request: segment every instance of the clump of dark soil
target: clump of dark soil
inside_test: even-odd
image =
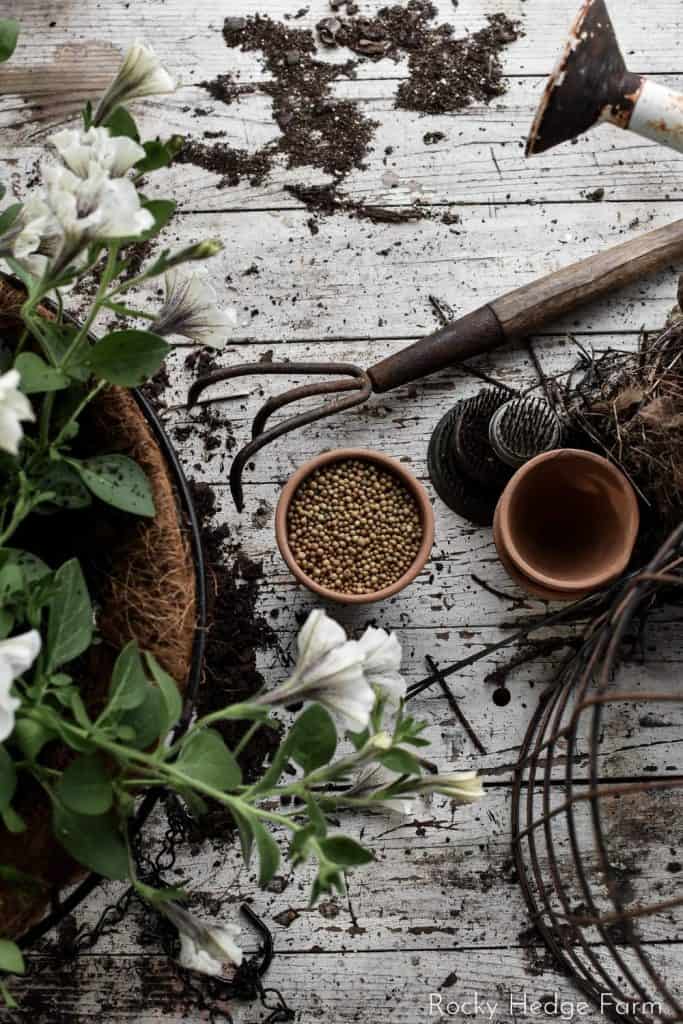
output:
[[[285,185],[285,190],[305,204],[310,211],[327,215],[337,212],[345,212],[362,219],[368,219],[376,223],[400,223],[432,217],[430,211],[416,203],[407,207],[385,207],[360,201],[347,199],[339,194],[335,184],[310,186],[296,185]],[[318,232],[309,224],[313,234]]]
[[[256,91],[256,85],[242,84],[238,83],[232,75],[228,74],[222,74],[217,76],[214,80],[202,82],[201,86],[206,89],[213,98],[229,105],[236,101],[240,96],[252,93]]]
[[[334,99],[330,87],[332,82],[343,75],[351,75],[356,67],[353,61],[338,64],[319,61],[316,57],[317,48],[313,33],[309,30],[289,27],[266,16],[256,15],[245,20],[226,19],[223,32],[228,47],[261,52],[266,69],[273,77],[259,87],[273,100],[273,115],[282,135],[271,151],[273,159],[278,153],[284,154],[289,167],[314,166],[335,177],[347,175],[353,168],[361,167],[377,125],[362,114],[356,102]]]
[[[506,91],[499,54],[505,46],[519,37],[519,27],[503,14],[488,15],[489,25],[468,38],[450,39],[449,26],[440,26],[422,49],[411,54],[409,60],[410,77],[399,85],[396,106],[429,114],[436,114],[462,110],[474,101],[488,103]]]
[[[356,101],[335,98],[331,84],[341,76],[354,76],[358,64],[387,57],[397,61],[408,55],[409,77],[399,85],[395,106],[430,114],[456,112],[476,101],[487,103],[505,91],[500,54],[505,46],[519,37],[521,28],[503,14],[488,15],[488,26],[464,38],[454,38],[452,25],[433,23],[438,11],[429,0],[410,0],[406,6],[396,5],[383,8],[374,18],[358,17],[356,5],[347,5],[347,17],[340,16],[341,2],[332,2],[333,16],[324,19],[317,25],[318,41],[323,48],[346,47],[356,57],[339,64],[318,60],[316,38],[310,30],[292,27],[260,13],[250,17],[227,17],[222,34],[228,47],[261,54],[269,79],[258,86],[241,85],[228,73],[202,85],[214,98],[232,105],[243,94],[258,88],[272,98],[273,115],[282,136],[253,153],[218,142],[213,144],[189,140],[178,158],[222,175],[218,187],[237,186],[244,177],[254,186],[262,185],[277,161],[283,159],[288,167],[316,167],[331,177],[330,184],[312,189],[293,185],[289,190],[316,212],[324,214],[340,212],[387,222],[418,219],[430,215],[416,206],[407,215],[346,198],[338,190],[352,170],[364,168],[378,124],[365,115]],[[443,135],[433,132],[424,144],[431,144]]]
[[[186,357],[184,363],[185,369],[196,374],[199,377],[207,375],[213,372],[219,368],[219,363],[216,357],[215,350],[209,347],[204,347],[200,348],[193,348]]]
[[[245,177],[253,187],[262,184],[271,170],[272,162],[272,150],[268,147],[251,154],[244,150],[234,148],[223,142],[204,142],[189,138],[174,159],[179,163],[189,163],[221,175],[218,187],[236,187]]]
[[[123,280],[129,280],[135,277],[139,274],[154,252],[156,247],[156,239],[150,239],[132,243],[126,247],[125,254],[127,265],[122,277]]]
[[[322,43],[347,47],[360,56],[374,61],[386,57],[396,60],[408,54],[409,77],[399,85],[396,100],[397,107],[433,115],[463,110],[474,101],[486,103],[505,92],[500,54],[504,47],[520,37],[520,26],[501,13],[487,16],[488,26],[470,35],[455,39],[453,27],[446,23],[433,26],[438,9],[428,0],[411,0],[406,6],[396,5],[384,8],[373,19],[362,17],[324,19],[317,27]]]
[[[454,38],[454,28],[446,22],[436,26],[432,23],[438,12],[431,0],[409,0],[409,4],[384,7],[373,19],[361,16],[344,18],[336,16],[323,19],[317,26],[319,40],[326,46],[345,46],[360,57],[370,60],[389,58],[396,60],[408,55],[409,77],[399,85],[396,100],[397,107],[429,114],[456,112],[476,101],[486,103],[505,92],[500,54],[504,47],[519,38],[520,26],[501,13],[487,16],[488,25],[477,32],[461,38]]]

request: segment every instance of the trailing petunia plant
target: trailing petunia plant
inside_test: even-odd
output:
[[[409,813],[415,796],[436,791],[459,803],[478,800],[482,787],[475,773],[428,774],[420,757],[424,725],[405,713],[398,638],[371,627],[356,641],[322,611],[312,611],[298,637],[298,660],[288,680],[243,702],[196,719],[180,734],[182,706],[178,687],[155,658],[131,639],[117,655],[104,703],[94,713],[81,694],[76,662],[98,639],[97,612],[77,558],[54,567],[17,543],[34,517],[90,505],[96,517],[102,502],[139,518],[156,515],[151,487],[142,468],[123,454],[103,452],[84,458],[79,455],[78,432],[87,407],[107,386],[139,386],[159,369],[175,337],[204,346],[224,343],[235,314],[220,308],[206,275],[193,267],[220,251],[220,243],[211,239],[174,252],[166,248],[132,273],[130,245],[157,237],[174,214],[172,200],[145,197],[142,181],[171,162],[182,139],[142,141],[127,104],[137,97],[173,91],[174,82],[148,47],[136,42],[102,100],[84,109],[82,125],[53,134],[42,170],[43,191],[0,208],[0,259],[25,291],[17,332],[0,337],[0,854],[0,879],[20,887],[28,881],[2,859],[2,833],[20,833],[26,826],[14,804],[24,778],[41,786],[50,805],[53,837],[79,864],[109,879],[126,880],[179,929],[183,966],[216,975],[241,961],[234,923],[206,924],[189,915],[177,890],[153,890],[136,877],[126,827],[141,794],[161,786],[179,795],[192,814],[201,815],[209,802],[223,806],[234,822],[247,863],[255,850],[260,885],[269,884],[284,852],[294,866],[312,860],[317,866],[312,897],[343,887],[345,871],[373,860],[371,851],[332,828],[330,813],[344,807]],[[244,781],[238,755],[258,729],[276,730],[280,745],[256,781]],[[78,324],[64,313],[70,288],[91,276],[95,296]],[[139,308],[130,297],[137,286],[163,276],[166,296],[155,310]],[[19,947],[0,935],[0,973],[22,973],[24,966]],[[18,24],[0,20],[0,61],[9,59],[17,42]],[[246,722],[243,739],[231,750],[215,726],[227,720]],[[286,726],[273,710],[303,702],[304,710]],[[57,743],[64,754],[58,759],[45,756]],[[0,990],[10,1004],[12,998],[0,979]]]

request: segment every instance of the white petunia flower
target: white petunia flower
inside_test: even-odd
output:
[[[150,212],[141,207],[139,196],[132,182],[126,178],[113,179],[99,166],[91,163],[87,178],[81,178],[66,168],[56,165],[49,165],[44,172],[47,204],[62,232],[62,244],[56,259],[57,268],[62,269],[69,265],[86,244],[94,240],[106,240],[138,236],[153,226],[154,220]]]
[[[237,317],[233,308],[221,309],[218,305],[217,295],[209,280],[205,269],[188,273],[178,268],[173,268],[165,274],[165,300],[154,326],[155,333],[163,337],[170,335],[180,335],[199,345],[218,348],[226,345],[228,329],[236,325]]]
[[[183,968],[212,976],[225,975],[226,965],[240,966],[244,954],[235,941],[241,930],[238,925],[208,925],[173,902],[157,904],[157,909],[167,917],[178,930],[181,944],[179,963]]]
[[[29,669],[39,654],[41,647],[41,638],[39,632],[35,629],[0,642],[0,743],[8,738],[14,729],[15,714],[21,703],[19,699],[11,696],[11,688],[13,681]]]
[[[126,53],[123,64],[99,105],[94,117],[95,125],[102,125],[117,107],[134,99],[152,95],[160,95],[172,93],[176,88],[175,81],[162,65],[152,48],[137,40]]]
[[[48,206],[41,197],[33,195],[28,199],[10,228],[0,238],[0,256],[10,256],[17,260],[27,271],[37,277],[42,277],[48,261],[48,256],[58,242],[60,232]]]
[[[394,702],[398,703],[406,696],[406,683],[399,670],[402,658],[400,643],[394,633],[389,634],[384,630],[369,626],[358,642],[364,656],[364,671],[369,684],[381,690]]]
[[[298,655],[296,673],[304,673],[331,651],[347,642],[347,634],[341,625],[331,618],[321,609],[311,611],[297,637],[297,645]]]
[[[14,455],[18,455],[20,442],[23,436],[22,421],[35,421],[35,416],[30,402],[25,394],[19,390],[20,380],[20,373],[14,368],[0,375],[0,449]]]
[[[100,167],[110,176],[116,178],[121,177],[146,155],[144,148],[130,138],[123,136],[114,137],[106,127],[92,127],[86,131],[66,129],[50,137],[49,141],[55,149],[66,167],[80,178],[87,178],[92,164]]]
[[[367,681],[363,669],[364,656],[357,641],[347,641],[345,631],[321,610],[312,611],[298,636],[299,657],[293,674],[289,679],[274,690],[257,698],[257,702],[263,704],[290,704],[302,699],[318,702],[340,717],[348,728],[361,731],[367,727],[376,698],[375,693]]]
[[[436,775],[426,776],[416,787],[419,792],[435,792],[446,796],[458,803],[465,804],[476,802],[484,796],[484,788],[475,770],[465,772],[458,772],[445,775]]]

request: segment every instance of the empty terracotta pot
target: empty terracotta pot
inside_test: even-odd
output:
[[[372,450],[351,448],[333,450],[320,455],[300,467],[287,482],[281,494],[276,511],[275,520],[276,539],[281,553],[290,570],[298,581],[322,598],[344,604],[362,604],[378,602],[391,597],[405,588],[419,575],[427,561],[434,541],[434,514],[427,492],[417,479],[397,461],[381,453]],[[336,591],[323,586],[306,574],[294,557],[288,537],[288,513],[291,502],[301,484],[312,472],[326,465],[351,459],[369,461],[394,475],[404,486],[415,500],[422,524],[422,537],[419,549],[409,569],[390,586],[377,591],[360,594]]]
[[[509,482],[497,506],[494,523],[494,538],[501,561],[512,578],[530,593],[551,600],[575,600],[602,587],[623,573],[631,558],[639,527],[639,509],[635,492],[623,473],[605,458],[583,450],[565,449],[542,454],[522,466]]]

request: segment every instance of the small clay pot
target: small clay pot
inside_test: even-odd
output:
[[[434,540],[434,514],[427,492],[417,479],[397,461],[381,453],[372,450],[351,448],[331,450],[320,455],[301,466],[289,479],[282,491],[275,514],[275,529],[277,544],[284,559],[295,578],[310,590],[325,599],[343,604],[367,604],[386,600],[403,590],[418,576],[427,562]],[[396,476],[416,500],[422,523],[422,541],[413,564],[401,577],[390,586],[378,591],[364,594],[347,594],[335,591],[321,585],[307,575],[296,561],[292,553],[288,537],[287,520],[289,507],[294,495],[303,481],[314,471],[330,463],[351,459],[359,459],[369,461]]]
[[[605,458],[582,450],[564,449],[541,454],[521,467],[509,482],[497,506],[494,522],[494,538],[501,561],[511,577],[528,592],[548,600],[572,601],[597,590],[620,576],[628,566],[638,533],[639,511],[636,494],[624,474]]]

